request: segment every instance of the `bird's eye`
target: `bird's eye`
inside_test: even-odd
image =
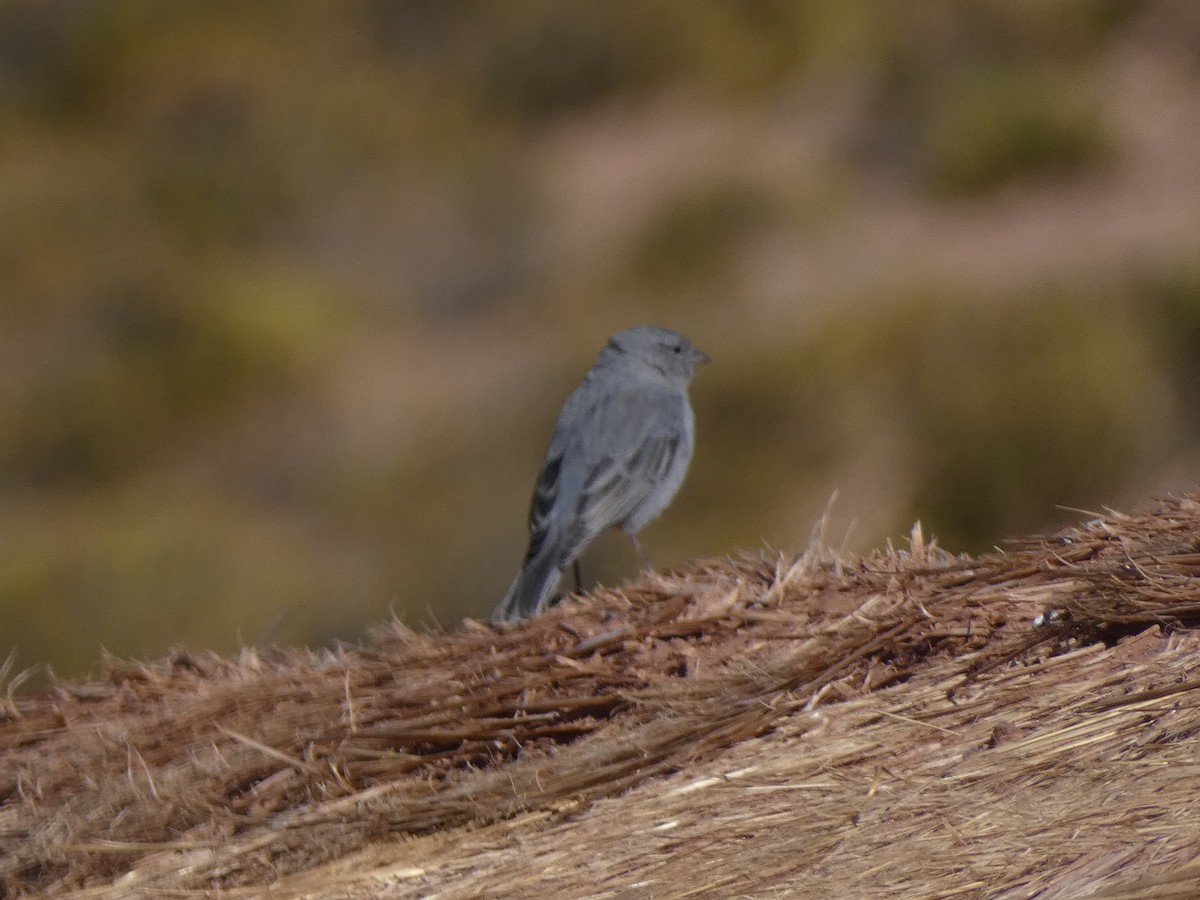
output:
[[[677,354],[681,353],[682,349],[681,345],[675,345],[672,347],[672,351]]]

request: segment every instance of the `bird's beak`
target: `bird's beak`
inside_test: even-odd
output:
[[[692,355],[692,360],[694,365],[699,365],[707,363],[711,361],[711,358],[705,353],[697,348],[693,347],[691,351]]]

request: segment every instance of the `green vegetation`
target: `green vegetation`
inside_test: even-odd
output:
[[[1106,159],[1111,153],[1110,142],[1103,128],[1098,101],[1081,96],[1080,88],[1062,84],[1059,78],[1021,71],[982,71],[963,77],[936,115],[928,142],[928,180],[935,191],[946,196],[978,194],[1020,179],[1045,178],[1078,172]]]
[[[1130,470],[1163,458],[1189,429],[1179,422],[1173,369],[1160,358],[1152,329],[1141,326],[1127,298],[1075,295],[1060,291],[1017,297],[984,308],[932,290],[871,313],[848,312],[809,340],[778,343],[771,351],[740,363],[738,372],[710,389],[700,388],[699,421],[713,423],[697,455],[697,485],[686,491],[684,501],[695,516],[717,510],[711,527],[730,542],[767,522],[784,521],[796,496],[841,488],[860,459],[884,459],[906,500],[899,522],[919,519],[950,548],[977,551],[1065,518],[1046,502],[1098,506],[1121,490]],[[1191,301],[1200,308],[1200,292]]]
[[[1179,426],[1190,438],[1200,434],[1200,255],[1181,259],[1173,265],[1141,272],[1134,280],[1133,311],[1150,331],[1158,352],[1159,363],[1175,377],[1175,392],[1184,401]]]
[[[1129,6],[1103,0],[1062,3],[988,1],[968,4],[950,3],[926,4],[918,13],[898,5],[860,25],[872,54],[862,62],[869,75],[871,122],[858,137],[859,152],[867,160],[900,170],[938,197],[977,196],[1012,183],[1078,174],[1106,162],[1112,151],[1095,66],[1129,18]]]
[[[671,199],[648,225],[631,261],[633,276],[658,291],[684,290],[693,292],[722,273],[734,258],[743,241],[769,226],[772,213],[772,201],[751,184],[716,184],[702,192]]]
[[[1164,453],[1173,437],[1170,375],[1158,364],[1150,335],[1140,331],[1128,310],[1118,300],[1050,291],[979,312],[948,303],[910,309],[904,323],[889,329],[889,342],[900,343],[905,359],[891,371],[906,374],[888,397],[905,426],[913,493],[909,517],[921,519],[950,546],[978,550],[1036,527],[1052,515],[1045,498],[1086,507],[1117,494],[1131,466]]]

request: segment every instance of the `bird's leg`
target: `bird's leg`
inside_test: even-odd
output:
[[[575,585],[575,593],[581,593],[581,571],[578,559],[573,561],[573,569]]]
[[[653,567],[635,535],[631,533],[627,534],[642,564],[644,570],[648,572],[653,571]]]

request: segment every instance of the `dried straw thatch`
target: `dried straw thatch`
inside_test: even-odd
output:
[[[110,662],[106,679],[0,705],[0,892],[109,896],[275,895],[320,897],[533,895],[550,896],[1200,897],[1200,752],[1199,633],[1188,630],[1200,621],[1200,495],[1167,501],[1142,516],[1114,514],[980,558],[951,557],[914,535],[909,550],[850,560],[814,548],[800,557],[707,562],[562,604],[532,623],[499,631],[471,622],[457,635],[421,636],[394,625],[365,649],[319,654],[245,652],[236,660],[181,653],[150,665]]]

